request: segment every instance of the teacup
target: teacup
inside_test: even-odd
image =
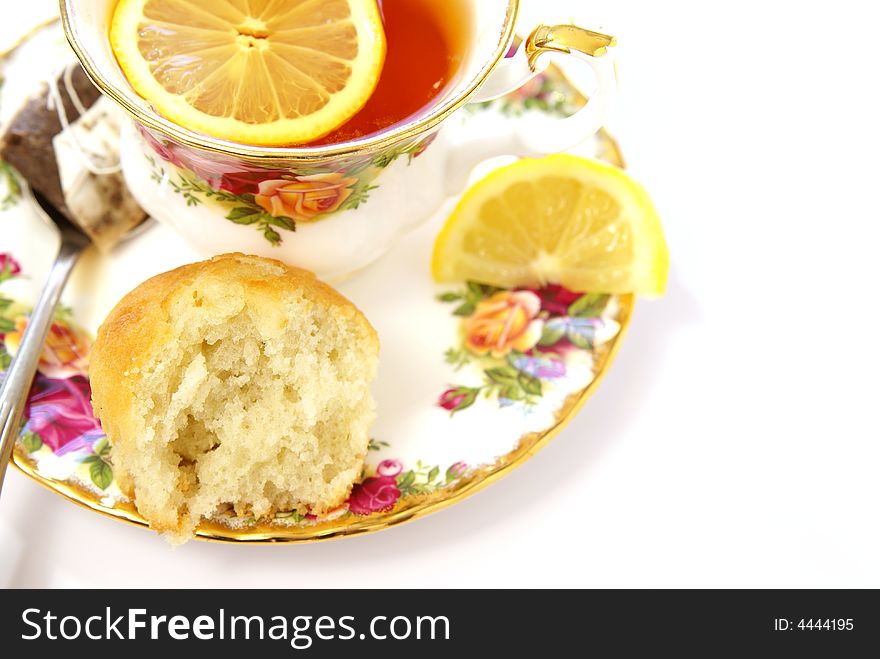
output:
[[[614,38],[571,25],[538,26],[515,53],[510,53],[519,0],[468,0],[472,37],[455,81],[421,114],[385,131],[340,144],[298,148],[259,147],[229,142],[183,128],[156,112],[128,83],[110,49],[107,31],[115,0],[61,0],[61,14],[66,34],[84,68],[101,91],[122,106],[134,120],[124,134],[122,156],[125,178],[138,201],[150,215],[173,228],[198,251],[208,255],[237,251],[273,257],[314,271],[324,278],[337,281],[366,266],[383,254],[396,239],[429,219],[450,196],[461,192],[475,166],[492,156],[538,156],[567,149],[592,135],[602,126],[615,90],[613,63],[607,52]],[[597,87],[586,106],[568,119],[487,123],[468,121],[460,110],[469,103],[489,100],[512,92],[543,71],[550,53],[574,54],[592,66]]]

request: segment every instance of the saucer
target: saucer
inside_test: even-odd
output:
[[[395,245],[382,260],[337,287],[364,312],[379,333],[382,347],[379,374],[373,388],[379,411],[363,475],[344,506],[322,518],[280,511],[270,519],[241,518],[225,512],[198,527],[198,538],[226,542],[307,542],[376,531],[432,513],[464,499],[524,463],[565,427],[596,389],[620,346],[634,306],[633,296],[580,295],[560,288],[506,291],[472,283],[438,287],[430,277],[430,256],[434,239],[450,209],[449,203],[435,218]],[[147,278],[183,264],[203,259],[166,227],[151,222],[107,256],[90,249],[79,264],[66,291],[30,395],[25,424],[14,451],[13,464],[36,482],[72,501],[111,518],[147,527],[143,520],[115,483],[110,446],[91,410],[88,371],[89,346],[102,320],[123,295]],[[30,307],[48,272],[59,239],[23,196],[12,170],[0,162],[0,369],[7,367]],[[530,302],[524,305],[556,329],[526,354],[512,349],[480,357],[466,348],[467,319],[480,314],[483,300],[498,295]],[[5,83],[0,94],[0,122],[8,119],[37,81],[51,77],[59,63],[73,59],[59,26],[52,25],[36,32],[1,63]],[[559,70],[552,69],[515,94],[463,110],[505,122],[528,112],[565,117],[587,102]],[[624,166],[615,139],[603,132],[576,151]]]

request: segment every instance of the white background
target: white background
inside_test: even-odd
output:
[[[880,239],[880,145],[876,33],[868,3],[838,0],[832,3],[740,0],[732,4],[674,0],[523,0],[523,26],[571,18],[618,34],[622,101],[614,125],[633,171],[650,189],[665,221],[673,262],[669,294],[660,302],[642,303],[616,364],[596,395],[573,424],[527,465],[480,494],[429,518],[370,536],[309,546],[224,546],[193,542],[173,552],[156,535],[85,512],[12,472],[0,500],[0,528],[6,560],[0,582],[15,586],[442,587],[446,586],[717,587],[880,587],[878,380],[880,332],[877,309]],[[47,0],[26,7],[52,6]]]

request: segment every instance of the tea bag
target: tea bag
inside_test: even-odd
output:
[[[78,64],[67,69],[39,94],[27,100],[6,127],[0,140],[0,157],[14,167],[33,189],[37,190],[57,208],[86,232],[100,250],[109,250],[123,235],[146,219],[146,215],[138,206],[125,185],[118,163],[120,126],[121,122],[119,113],[108,100],[103,98]]]
[[[122,112],[107,98],[101,97],[87,112],[54,138],[53,143],[63,193],[68,210],[81,228],[87,233],[98,248],[104,251],[109,250],[130,230],[144,220],[144,213],[129,193],[118,165]]]

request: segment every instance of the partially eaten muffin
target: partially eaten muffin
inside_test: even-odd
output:
[[[113,464],[118,483],[152,527],[180,541],[192,535],[200,521],[232,506],[238,514],[264,517],[280,510],[323,514],[343,504],[361,472],[375,410],[370,388],[378,363],[378,337],[363,314],[337,291],[317,280],[312,273],[259,257],[231,254],[164,273],[138,286],[117,305],[101,327],[93,350],[90,370],[94,408],[111,443]]]

